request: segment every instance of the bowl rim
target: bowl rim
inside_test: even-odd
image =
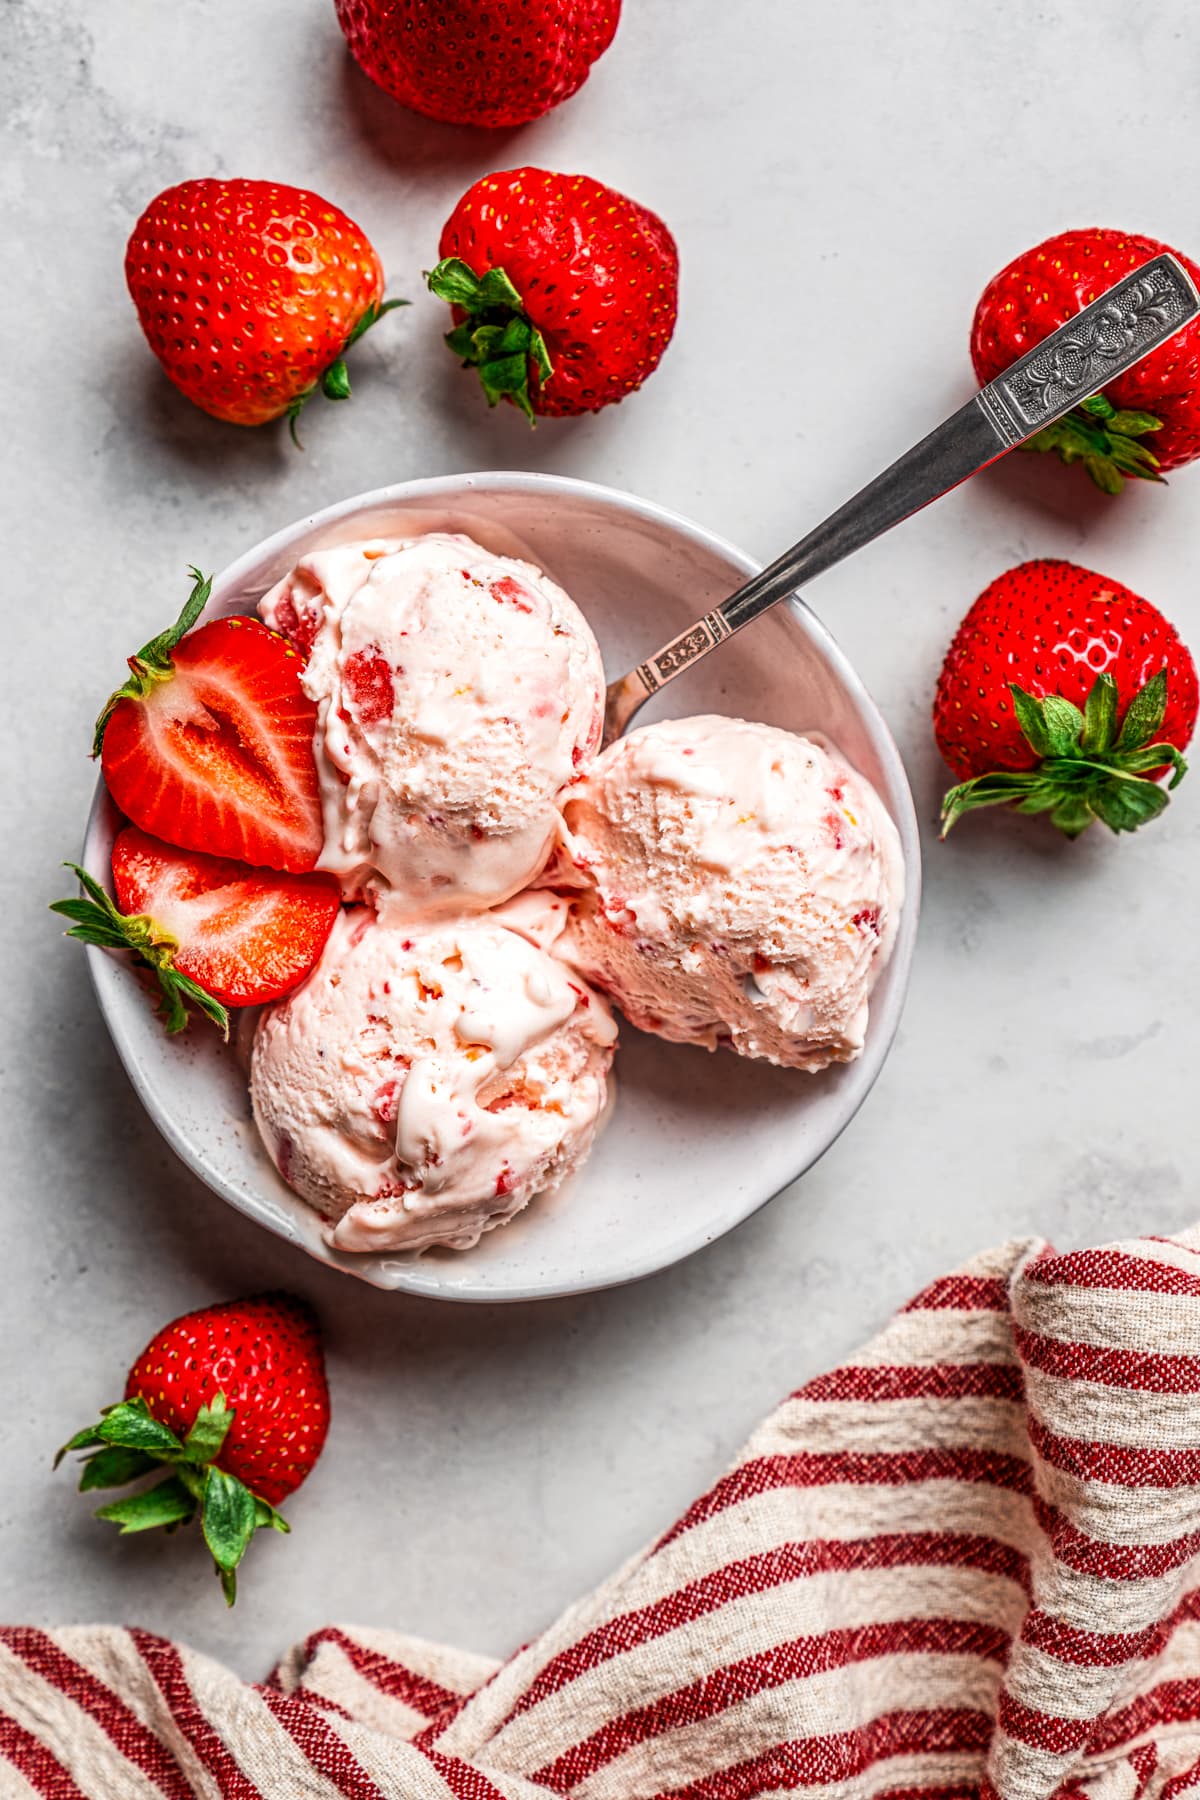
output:
[[[324,1264],[387,1291],[468,1304],[503,1304],[555,1299],[627,1285],[682,1262],[743,1224],[814,1167],[853,1121],[873,1087],[893,1046],[909,988],[921,907],[922,865],[918,822],[907,772],[889,726],[857,671],[828,628],[803,600],[792,596],[781,604],[844,686],[864,722],[900,807],[890,809],[902,843],[906,885],[898,933],[889,963],[891,978],[881,1006],[873,1004],[864,1053],[851,1065],[855,1079],[847,1086],[837,1122],[783,1185],[748,1202],[715,1232],[701,1233],[669,1259],[633,1254],[623,1274],[496,1291],[481,1283],[444,1286],[419,1278],[423,1258],[400,1266],[384,1252],[356,1259],[292,1236],[266,1211],[253,1211],[241,1193],[207,1162],[203,1150],[156,1101],[142,1076],[140,1060],[124,1022],[123,1008],[113,1005],[102,972],[111,957],[105,950],[86,945],[89,974],[101,1015],[137,1098],[172,1151],[205,1185],[244,1216]],[[361,492],[301,518],[261,539],[213,577],[213,594],[241,585],[248,572],[310,531],[328,528],[364,510],[426,498],[447,502],[474,492],[540,493],[586,499],[667,530],[726,560],[748,577],[764,566],[723,536],[661,504],[599,482],[539,471],[490,470],[417,478]],[[89,809],[81,862],[93,874],[91,851],[109,803],[102,775],[98,774]],[[372,1265],[389,1263],[388,1279],[381,1279]]]

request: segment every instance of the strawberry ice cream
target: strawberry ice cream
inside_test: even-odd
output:
[[[509,1219],[536,1195],[554,1189],[584,1161],[603,1112],[617,1029],[605,1000],[529,938],[488,917],[460,917],[413,925],[389,924],[362,907],[341,913],[319,964],[299,989],[260,1016],[251,1055],[251,1099],[260,1133],[283,1178],[326,1219],[329,1244],[346,1251],[421,1251],[437,1244],[470,1249],[485,1231]]]
[[[811,1071],[856,1058],[863,1048],[870,990],[893,946],[903,894],[903,864],[897,831],[873,788],[831,748],[773,727],[717,715],[649,724],[610,746],[565,800],[570,877],[581,885],[555,950],[613,996],[634,1024],[672,1040],[714,1048],[725,1043],[740,1054]]]
[[[319,708],[315,750],[322,795],[325,840],[319,866],[338,875],[348,899],[369,899],[392,916],[481,910],[517,892],[541,869],[560,832],[559,796],[599,748],[605,682],[596,640],[579,610],[558,586],[530,564],[490,553],[465,536],[435,533],[419,537],[362,542],[310,554],[259,604],[262,618],[308,657],[302,684]]]

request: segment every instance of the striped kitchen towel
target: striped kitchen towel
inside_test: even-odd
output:
[[[1059,1256],[1039,1242],[1008,1245],[929,1287],[850,1363],[807,1384],[764,1423],[734,1466],[672,1528],[503,1664],[375,1630],[321,1629],[257,1687],[187,1649],[138,1631],[108,1626],[0,1631],[0,1795],[113,1800],[222,1796],[229,1800],[546,1800],[759,1800],[786,1795],[818,1800],[1041,1800],[1177,1800],[1200,1789],[1200,1229],[1179,1239],[1142,1239]]]

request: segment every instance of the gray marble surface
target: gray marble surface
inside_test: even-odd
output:
[[[1029,554],[1067,555],[1129,581],[1200,641],[1195,471],[1111,503],[1078,475],[1017,458],[826,577],[813,597],[878,696],[906,755],[927,835],[926,910],[908,1011],[892,1061],[858,1122],[812,1175],[733,1236],[655,1281],[572,1303],[484,1311],[414,1303],[335,1278],[237,1218],[176,1165],[137,1106],[106,1038],[78,954],[44,911],[79,843],[89,790],[88,725],[125,652],[175,607],[186,563],[219,566],[274,527],[355,490],[430,472],[524,466],[599,478],[679,508],[764,556],[788,542],[968,393],[967,329],[978,289],[1014,252],[1059,228],[1096,222],[1139,228],[1197,254],[1194,19],[1187,0],[1076,4],[767,0],[629,0],[616,44],[577,99],[526,131],[489,135],[432,126],[393,108],[348,62],[327,0],[8,1],[0,18],[5,241],[3,559],[9,705],[3,713],[3,1159],[5,1400],[0,1412],[0,1611],[31,1622],[115,1617],[176,1634],[258,1676],[290,1641],[330,1618],[389,1624],[498,1654],[521,1642],[664,1523],[718,1472],[763,1409],[847,1349],[924,1281],[990,1241],[1037,1232],[1064,1243],[1180,1226],[1195,1214],[1200,774],[1142,840],[1059,843],[1036,822],[974,821],[942,848],[932,827],[942,778],[927,721],[935,669],[959,614],[994,573]],[[276,1282],[309,1294],[325,1320],[336,1413],[325,1461],[291,1507],[294,1536],[256,1546],[236,1615],[225,1615],[198,1544],[116,1541],[48,1463],[52,1448],[114,1393],[131,1353],[174,1311]],[[312,411],[302,456],[277,432],[241,433],[194,412],[167,384],[141,341],[123,285],[123,242],[144,201],[169,181],[214,172],[314,185],[359,218],[379,246],[394,289],[418,300],[361,346],[351,405]],[[439,344],[440,308],[420,295],[442,220],[469,180],[519,160],[595,173],[661,211],[681,242],[682,314],[674,346],[642,395],[599,418],[530,431],[512,411],[489,414]]]

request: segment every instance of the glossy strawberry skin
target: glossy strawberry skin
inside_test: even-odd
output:
[[[674,332],[678,303],[678,255],[673,236],[658,216],[591,178],[526,167],[484,176],[461,198],[440,234],[440,257],[461,259],[479,276],[489,268],[502,268],[522,297],[526,315],[543,336],[554,368],[546,383],[530,380],[532,411],[543,416],[566,416],[599,410],[635,391],[657,366]],[[455,320],[466,317],[455,307]]]
[[[216,1463],[272,1505],[277,1505],[305,1481],[322,1450],[329,1426],[330,1407],[319,1328],[309,1306],[290,1295],[272,1293],[202,1309],[178,1318],[154,1336],[132,1366],[125,1389],[126,1400],[140,1395],[159,1422],[184,1439],[201,1406],[222,1392],[236,1415]]]
[[[1063,232],[1017,257],[989,283],[976,307],[971,337],[971,354],[978,380],[985,384],[1075,315],[1108,287],[1169,248],[1149,237],[1098,228]],[[1200,321],[1194,321],[1102,391],[1117,409],[1148,413],[1161,420],[1161,429],[1144,439],[1164,472],[1200,457]],[[1200,286],[1200,267],[1176,250],[1171,252]]]
[[[132,826],[118,833],[112,852],[112,871],[118,906],[127,915],[147,914],[179,942],[172,966],[228,1007],[264,1004],[282,996],[301,982],[319,958],[340,906],[340,888],[331,877],[320,874],[290,874],[254,869],[233,860],[174,849]]]
[[[1008,684],[1014,683],[1039,699],[1057,693],[1081,709],[1097,676],[1108,673],[1117,681],[1122,715],[1131,698],[1163,667],[1168,671],[1167,710],[1157,737],[1183,751],[1192,737],[1198,709],[1197,673],[1190,652],[1159,610],[1121,584],[1065,561],[1041,559],[1018,566],[995,579],[968,611],[951,645],[939,679],[934,707],[934,729],[941,754],[961,781],[1000,769],[1031,770],[1038,761],[1018,725]]]
[[[517,126],[540,116],[576,92],[614,36],[620,16],[620,0],[334,0],[338,19],[354,57],[367,75],[402,105],[446,123],[496,128]]]
[[[178,847],[229,857],[253,865],[301,872],[314,867],[324,839],[314,749],[317,710],[300,685],[301,661],[288,643],[255,619],[239,616],[209,622],[188,633],[171,652],[173,674],[155,684],[145,699],[119,698],[103,730],[102,767],[108,790],[123,814],[148,833]]]
[[[147,340],[172,382],[198,407],[225,421],[252,427],[283,416],[340,356],[357,323],[382,299],[384,279],[378,256],[363,232],[343,211],[310,191],[259,180],[187,180],[159,194],[145,210],[129,237],[125,265],[127,284]]]

